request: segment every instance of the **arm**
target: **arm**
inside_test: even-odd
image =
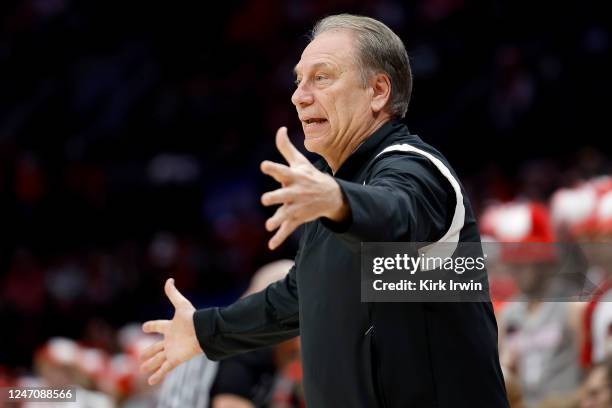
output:
[[[209,308],[196,311],[193,316],[193,321],[198,341],[208,358],[215,360],[254,349],[275,344],[299,335],[299,313],[296,277],[296,269],[295,264],[285,278],[270,285],[264,290],[244,298],[225,308]]]
[[[285,127],[277,132],[276,145],[290,166],[265,161],[260,166],[264,173],[274,177],[283,187],[262,195],[262,203],[267,206],[282,204],[265,224],[269,231],[278,230],[268,243],[271,249],[278,247],[298,226],[320,218],[324,225],[350,243],[356,244],[369,241],[389,241],[404,240],[416,242],[433,242],[443,237],[455,213],[456,200],[451,183],[432,162],[421,154],[403,153],[384,156],[375,163],[368,185],[341,180],[318,170],[290,143]],[[449,177],[456,181],[450,170],[446,167]]]
[[[264,290],[242,299],[225,308],[212,308],[196,311],[192,304],[175,288],[173,279],[168,279],[165,286],[165,292],[175,308],[173,320],[158,320],[145,322],[142,329],[147,333],[160,333],[164,338],[146,349],[141,356],[141,371],[150,375],[148,382],[153,385],[161,381],[167,373],[180,364],[203,352],[211,359],[217,359],[279,342],[296,336],[299,332],[298,303],[295,265],[283,280],[273,283]]]
[[[450,184],[426,157],[414,154],[397,154],[381,158],[375,165],[367,185],[336,179],[350,209],[348,217],[339,222],[324,218],[321,223],[345,240],[352,243],[367,242],[379,242],[404,240],[418,242],[432,242],[441,238],[450,223],[454,211],[455,199]]]
[[[196,311],[192,304],[175,288],[173,278],[166,281],[165,292],[175,308],[173,320],[158,320],[145,322],[142,329],[148,333],[160,333],[164,338],[145,350],[141,356],[141,371],[151,374],[148,381],[152,385],[162,380],[166,374],[180,364],[203,352],[211,359],[217,359],[279,342],[296,336],[299,332],[299,310],[295,266],[285,279],[271,285],[264,291],[247,297],[226,308],[212,308]],[[265,226],[270,230],[279,228],[269,246],[274,249],[292,232],[307,220],[295,218],[295,207],[301,212],[303,208],[310,207],[306,215],[311,216],[332,215],[330,201],[342,201],[338,186],[329,175],[312,171],[314,167],[290,144],[285,128],[281,128],[277,134],[277,143],[282,154],[300,170],[296,174],[303,183],[314,191],[314,200],[310,200],[310,206],[293,206],[294,210],[287,211],[284,205],[276,212],[273,223],[269,219]],[[272,163],[264,163],[261,168],[267,168],[284,185],[294,177],[289,168]],[[261,199],[269,205],[279,198],[278,189],[269,199]],[[286,191],[280,191],[281,198],[286,198]],[[305,191],[299,188],[298,194]],[[317,189],[312,186],[325,188]]]

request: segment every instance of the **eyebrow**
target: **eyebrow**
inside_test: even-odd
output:
[[[326,68],[333,69],[333,67],[331,64],[324,62],[318,62],[313,65],[311,69],[314,70],[321,68]],[[294,75],[297,76],[298,74],[298,64],[297,63],[293,70]]]

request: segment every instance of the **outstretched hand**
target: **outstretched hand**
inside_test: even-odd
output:
[[[147,382],[151,385],[159,383],[165,376],[169,372],[180,364],[203,352],[197,339],[193,322],[194,306],[175,288],[174,279],[168,279],[165,284],[165,293],[175,308],[175,313],[172,320],[160,320],[148,321],[143,324],[143,331],[147,333],[160,333],[164,338],[145,349],[141,356],[141,372],[151,374]]]
[[[272,217],[267,220],[265,226],[268,231],[278,230],[268,243],[270,249],[275,249],[298,227],[302,224],[316,219],[320,217],[326,217],[336,221],[341,221],[348,215],[349,209],[338,184],[333,177],[316,169],[309,161],[290,141],[287,134],[287,128],[281,126],[276,135],[276,144],[277,148],[289,165],[266,161],[262,162],[261,169],[263,173],[272,177],[280,183],[282,187],[276,190],[263,194],[261,201],[266,206],[282,204]]]

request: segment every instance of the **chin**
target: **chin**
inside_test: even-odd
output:
[[[304,139],[304,146],[306,150],[312,153],[321,154],[325,147],[326,143],[328,139],[328,135],[327,132],[323,133],[324,132],[318,133],[320,132],[314,133],[308,133],[304,131],[305,138]]]
[[[326,138],[319,136],[313,136],[309,137],[305,137],[304,142],[304,146],[307,151],[321,155],[325,149],[326,142]]]
[[[316,153],[319,154],[318,143],[312,140],[305,139],[304,142],[304,146],[307,151],[312,153]]]

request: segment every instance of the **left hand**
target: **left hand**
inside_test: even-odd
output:
[[[200,346],[196,335],[193,321],[194,307],[177,289],[174,284],[174,279],[167,279],[164,289],[167,296],[175,308],[175,313],[172,320],[159,320],[149,321],[143,324],[143,332],[148,333],[158,333],[163,335],[163,339],[145,349],[140,357],[142,362],[141,367],[142,372],[150,375],[148,383],[152,385],[159,383],[170,371],[180,364],[203,352]]]
[[[261,200],[264,206],[281,204],[273,216],[267,220],[265,226],[268,231],[278,230],[268,243],[270,249],[275,249],[298,227],[302,224],[316,219],[320,217],[326,217],[336,221],[341,221],[348,215],[349,209],[338,184],[333,177],[316,169],[308,160],[290,141],[285,127],[281,127],[276,133],[276,146],[289,165],[280,164],[269,161],[262,162],[261,169],[263,173],[272,177],[281,184],[282,188],[263,194]]]

